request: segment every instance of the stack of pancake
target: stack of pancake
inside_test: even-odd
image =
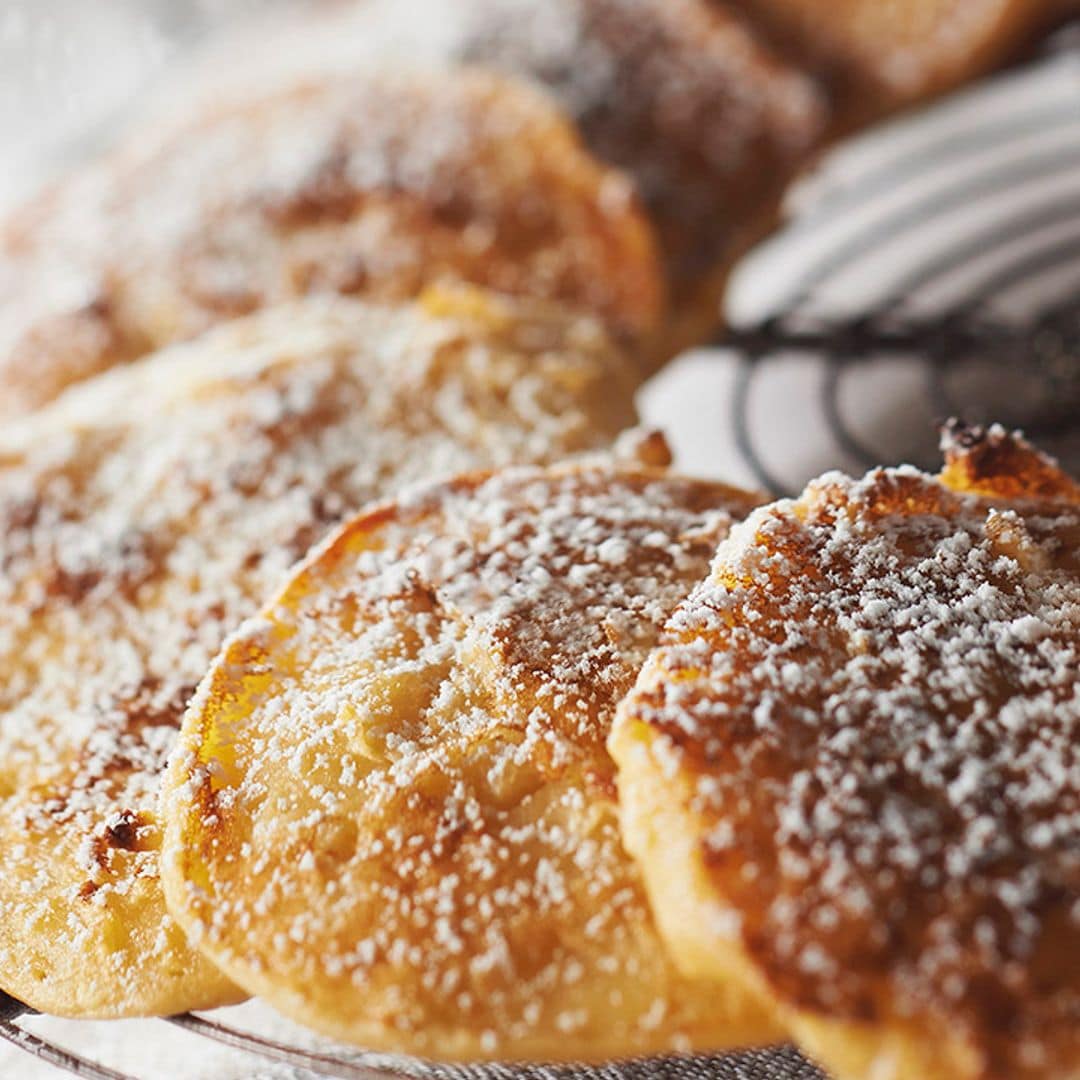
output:
[[[0,990],[42,1011],[93,1018],[162,1015],[259,996],[313,1028],[353,1044],[450,1060],[595,1060],[796,1040],[844,1078],[1080,1076],[1080,489],[1028,444],[997,429],[949,428],[942,475],[879,469],[862,481],[828,474],[790,502],[673,474],[662,436],[633,434],[635,390],[670,356],[714,327],[727,268],[768,225],[793,174],[838,133],[951,86],[999,61],[1068,5],[1028,0],[913,5],[762,0],[736,8],[703,0],[461,0],[446,14],[440,66],[306,76],[155,123],[13,214],[0,235]],[[326,4],[297,34],[376,34],[376,7]]]

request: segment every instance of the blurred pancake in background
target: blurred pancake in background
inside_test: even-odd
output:
[[[557,300],[598,317],[627,345],[648,354],[664,306],[652,236],[626,180],[594,162],[567,121],[539,92],[486,73],[457,71],[426,75],[374,75],[316,81],[230,104],[211,104],[169,125],[147,125],[123,148],[54,187],[10,217],[0,233],[0,414],[12,417],[46,402],[74,382],[266,305],[313,293],[336,293],[383,299],[409,298],[432,281],[462,280],[517,295]]]

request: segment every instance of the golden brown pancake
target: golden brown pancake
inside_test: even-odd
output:
[[[531,77],[553,93],[595,155],[632,175],[657,227],[671,291],[689,341],[697,341],[720,323],[720,292],[727,269],[771,221],[779,196],[822,135],[828,118],[826,98],[810,76],[777,54],[731,6],[701,0],[550,0],[542,5],[523,0],[466,0],[455,7],[459,54],[468,61]]]
[[[818,68],[831,79],[840,109],[853,119],[862,120],[904,104],[938,94],[974,78],[1015,57],[1036,34],[1067,14],[1080,11],[1076,0],[810,0],[747,0],[742,9],[764,32],[778,40],[782,50],[798,58],[808,69]]]
[[[833,472],[811,483],[801,497],[759,509],[721,545],[710,576],[677,611],[617,716],[610,746],[618,765],[624,837],[642,866],[659,923],[682,970],[726,985],[752,985],[772,997],[797,1040],[842,1080],[1059,1080],[1080,1075],[1080,487],[1025,442],[1002,431],[953,428],[947,438],[947,468],[937,479],[909,468],[875,470],[859,481]]]
[[[313,6],[255,29],[261,45],[259,70],[242,74],[267,86],[300,74],[381,62],[427,68],[468,63],[533,82],[552,95],[593,154],[631,176],[656,227],[676,317],[661,343],[666,356],[714,331],[719,323],[722,282],[733,261],[773,223],[779,194],[819,140],[828,117],[828,105],[814,78],[770,47],[734,8],[702,0],[457,0],[350,0]],[[192,92],[206,94],[209,87],[238,81],[228,70],[228,57],[251,39],[248,27],[245,40],[217,45],[188,82]]]
[[[729,1046],[776,1036],[775,1024],[752,996],[682,979],[671,965],[652,921],[636,868],[618,838],[613,765],[604,747],[612,714],[673,607],[705,569],[715,540],[754,505],[754,497],[716,484],[672,477],[661,470],[586,467],[473,475],[422,489],[359,515],[309,558],[275,597],[228,642],[195,696],[163,784],[163,873],[170,910],[201,950],[240,984],[304,1025],[364,1047],[447,1059],[596,1060],[670,1050]]]
[[[513,294],[557,300],[601,318],[627,343],[640,344],[656,330],[663,304],[651,232],[624,177],[595,163],[556,108],[539,93],[489,74],[460,70],[426,75],[373,75],[323,80],[208,109],[158,131],[145,131],[126,147],[42,196],[6,224],[0,242],[0,415],[15,416],[54,397],[73,382],[236,316],[310,293],[338,293],[380,299],[411,298],[427,283],[455,278]]]
[[[333,297],[267,311],[88,382],[0,436],[0,988],[38,1010],[65,1015],[106,1017],[169,1013],[234,1000],[240,992],[186,946],[184,935],[166,913],[158,875],[158,781],[186,703],[227,633],[253,612],[290,565],[343,516],[402,483],[482,465],[548,460],[603,446],[633,417],[631,368],[595,321],[472,291],[428,291],[420,302],[387,307]]]

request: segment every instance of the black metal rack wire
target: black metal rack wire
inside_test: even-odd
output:
[[[755,277],[756,286],[783,264],[791,266],[767,315],[747,322],[734,321],[715,343],[735,354],[738,370],[729,419],[742,457],[765,489],[786,494],[794,484],[771,469],[762,450],[767,437],[753,430],[751,402],[758,381],[776,357],[797,354],[822,366],[817,407],[840,453],[863,468],[896,458],[855,431],[840,399],[846,377],[885,358],[922,370],[926,411],[938,420],[954,415],[1018,428],[1074,468],[1080,465],[1080,34],[1074,26],[1052,39],[1039,59],[999,80],[998,95],[1012,93],[1032,102],[1004,115],[992,103],[960,125],[934,122],[949,103],[914,121],[923,131],[900,139],[895,153],[883,149],[876,164],[849,183],[839,183],[772,242],[766,266]],[[858,311],[830,312],[829,291],[866,276],[877,283]],[[904,451],[906,458],[930,465],[936,452],[929,424],[923,424]],[[882,266],[882,252],[902,248],[915,232],[949,238],[906,254],[897,267]],[[844,217],[859,217],[859,226],[818,244]],[[929,302],[939,292],[953,297],[944,307]],[[1052,68],[1059,77],[1051,83],[1039,82]]]
[[[821,1071],[789,1046],[705,1057],[639,1060],[598,1066],[518,1066],[502,1065],[453,1066],[415,1061],[397,1066],[363,1059],[368,1055],[346,1050],[337,1053],[304,1049],[191,1014],[160,1021],[251,1055],[253,1062],[271,1063],[293,1067],[298,1076],[331,1077],[341,1080],[826,1080]],[[27,1052],[65,1072],[89,1080],[133,1080],[128,1076],[27,1032],[15,1021],[33,1012],[0,992],[0,1037],[15,1043]]]
[[[721,342],[740,353],[740,368],[732,403],[731,423],[742,455],[763,488],[783,495],[791,488],[764,463],[749,425],[749,400],[759,368],[776,352],[807,352],[823,358],[827,373],[821,385],[821,408],[836,441],[850,457],[869,467],[887,459],[851,430],[839,402],[844,373],[870,356],[894,355],[921,358],[926,366],[927,390],[934,416],[942,420],[957,415],[970,420],[1002,422],[1006,427],[1023,429],[1026,435],[1042,446],[1080,434],[1080,296],[1046,308],[1028,324],[1018,326],[994,319],[979,306],[954,310],[934,319],[902,320],[887,307],[852,322],[798,326],[787,320],[729,332]],[[1015,374],[1019,369],[1038,388],[1037,401],[996,407],[992,412],[975,399],[961,397],[951,387],[951,379],[974,362]],[[1060,454],[1068,466],[1076,461],[1075,448]]]
[[[840,453],[864,467],[890,458],[853,427],[842,401],[846,375],[883,356],[921,369],[928,411],[942,418],[959,413],[974,421],[994,419],[1022,428],[1073,466],[1080,465],[1080,35],[1066,30],[1031,65],[1004,76],[993,93],[1035,100],[1004,114],[992,107],[968,122],[935,124],[952,107],[947,103],[908,125],[894,152],[885,147],[872,168],[826,192],[768,245],[765,278],[780,264],[788,269],[770,312],[749,321],[736,318],[715,343],[738,365],[729,418],[742,457],[764,488],[783,493],[792,485],[772,470],[763,453],[764,436],[751,423],[751,401],[763,373],[777,356],[799,354],[822,366],[817,407]],[[424,1077],[440,1080],[657,1080],[823,1080],[821,1072],[790,1048],[688,1060],[653,1061],[584,1069],[391,1065],[354,1051],[308,1050],[200,1016],[185,1015],[160,1021],[252,1055],[252,1061],[290,1066],[303,1075],[378,1080]],[[0,1037],[61,1070],[93,1080],[131,1080],[125,1075],[32,1033],[22,1023],[33,1011],[0,992]],[[880,254],[918,230],[947,233],[950,221],[982,205],[998,208],[955,240],[927,247],[882,273]],[[879,279],[876,295],[858,312],[837,314],[823,298],[833,286],[865,275]],[[925,429],[913,437],[909,458],[932,460],[932,438]],[[1019,305],[1013,301],[1035,282],[1054,278],[1058,284]],[[1051,64],[1063,75],[1048,90],[1035,85]],[[952,291],[956,296],[945,307],[924,303],[925,298]],[[1013,209],[999,205],[1007,196],[1027,194]],[[855,217],[860,224],[831,236],[837,225]],[[950,283],[966,275],[970,279],[959,292]]]

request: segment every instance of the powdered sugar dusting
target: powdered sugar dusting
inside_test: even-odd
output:
[[[743,917],[743,942],[783,1000],[827,1014],[866,1020],[911,1015],[946,1025],[950,1037],[969,1038],[986,1058],[987,1075],[1003,1076],[1072,1039],[1080,1009],[1076,963],[1080,931],[1080,504],[1067,496],[1003,500],[959,494],[911,468],[874,471],[859,482],[834,473],[813,482],[801,498],[759,510],[720,547],[711,576],[679,610],[625,711],[661,733],[653,751],[672,769],[694,777],[705,862],[718,894]],[[1035,452],[995,430],[977,439],[1013,447],[1014,462]],[[973,448],[951,445],[951,470]],[[1039,458],[1033,477],[1052,470]]]
[[[652,330],[659,316],[660,290],[648,228],[638,212],[628,183],[591,160],[554,106],[532,90],[481,72],[460,70],[436,76],[385,72],[278,86],[264,97],[214,104],[172,123],[149,126],[121,148],[24,207],[0,232],[0,409],[12,416],[52,398],[68,384],[239,315],[304,295],[335,293],[383,299],[409,298],[430,282],[456,278],[510,293],[558,300],[599,316],[630,339]]]
[[[101,933],[88,907],[127,894],[134,880],[157,880],[157,782],[185,704],[226,634],[253,610],[279,576],[346,513],[401,483],[473,467],[553,458],[603,445],[633,417],[626,363],[596,323],[466,290],[426,293],[423,302],[396,308],[322,300],[266,312],[149,360],[89,382],[42,413],[0,435],[0,671],[0,784],[5,842],[0,848],[0,973],[19,971],[40,920],[67,912],[49,932],[52,948],[70,950]],[[149,963],[121,925],[116,949],[125,962]]]
[[[676,976],[654,931],[637,875],[618,838],[611,762],[604,747],[611,716],[674,605],[707,566],[711,546],[753,499],[717,485],[593,466],[565,471],[520,470],[411,492],[398,504],[352,523],[303,569],[277,602],[236,637],[199,692],[166,784],[169,828],[164,859],[171,897],[211,954],[280,1008],[315,1027],[372,1046],[441,1056],[598,1057],[740,1037],[713,1030],[711,999]]]

